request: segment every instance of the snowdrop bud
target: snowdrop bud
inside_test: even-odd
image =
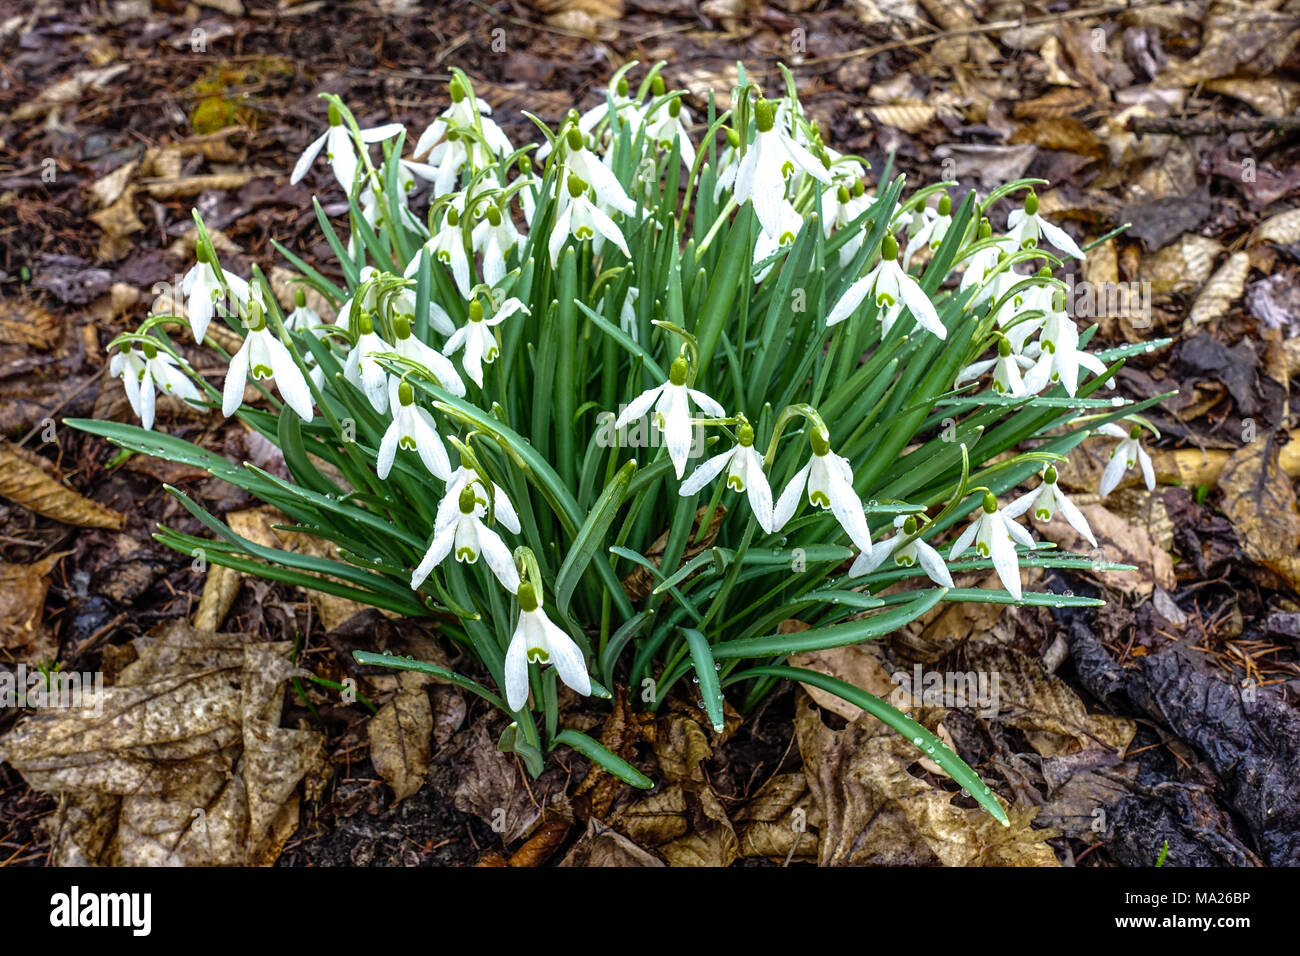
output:
[[[521,175],[526,177],[531,175],[532,171],[532,164],[530,158],[526,155],[524,155],[519,157],[518,166]]]
[[[571,127],[567,134],[567,143],[570,150],[575,151],[581,150],[584,144],[582,132],[576,127]]]
[[[1010,342],[1005,336],[1000,336],[998,342],[998,350],[1000,358],[1008,358],[1012,353],[1012,347]]]
[[[739,444],[743,447],[751,447],[754,443],[755,434],[752,426],[747,423],[742,423],[738,429],[737,436]]]
[[[1042,278],[1050,278],[1052,273],[1051,267],[1046,265],[1045,265],[1039,269],[1037,275]]]
[[[413,387],[406,381],[402,381],[399,385],[398,393],[401,406],[411,406],[414,402],[414,398]]]
[[[940,216],[950,216],[952,203],[950,198],[946,192],[941,194],[938,206],[938,212]]]
[[[457,227],[459,224],[459,214],[455,207],[453,206],[448,208],[446,219],[447,224],[451,227]]]
[[[301,288],[295,289],[295,304],[297,308],[304,308],[306,305],[306,300],[305,291]]]
[[[851,197],[848,188],[842,184],[838,187],[837,194],[837,199],[839,203],[844,204],[849,202]]]
[[[473,482],[467,482],[460,492],[458,502],[459,509],[462,514],[470,514],[474,512],[477,506],[477,500],[472,486]]]
[[[738,149],[740,145],[740,137],[737,131],[732,128],[726,128],[725,133],[728,144],[732,149]]]
[[[1058,473],[1054,466],[1049,465],[1044,473],[1043,479],[1046,484],[1056,484],[1058,479]]]
[[[884,261],[893,261],[897,259],[899,250],[898,243],[894,236],[887,234],[884,238],[882,242],[881,254]]]
[[[688,363],[683,357],[679,356],[673,360],[670,367],[669,376],[670,383],[675,386],[681,386],[685,385],[688,375]]]
[[[997,510],[997,500],[995,495],[991,492],[985,492],[983,500],[983,509],[986,514],[994,514]]]
[[[620,97],[627,97],[629,94],[629,86],[625,76],[621,76],[618,81],[616,89],[617,95]]]
[[[904,522],[902,531],[904,535],[910,536],[916,533],[917,529],[917,521],[915,516],[908,516]]]
[[[828,436],[824,435],[820,429],[814,426],[809,432],[809,441],[813,452],[817,457],[822,457],[828,454],[830,450]]]
[[[992,229],[990,221],[986,218],[982,218],[980,222],[978,233],[978,238],[982,240],[990,238],[992,233]]]
[[[366,314],[362,314],[358,322],[358,328],[361,335],[368,335],[374,333],[374,326],[372,318]]]
[[[483,309],[481,303],[476,299],[470,303],[468,317],[471,322],[483,322]]]
[[[1142,430],[1140,425],[1134,424],[1131,428],[1129,434],[1129,439],[1138,440],[1141,436]]]
[[[466,95],[459,78],[453,78],[448,85],[449,94],[453,102],[458,103],[465,99]]]
[[[865,192],[865,186],[860,180],[854,182],[852,193],[855,198],[859,198],[863,196]]]
[[[331,127],[341,126],[343,122],[340,112],[336,104],[331,103],[328,108],[328,122]]]
[[[1031,189],[1024,200],[1024,211],[1027,216],[1034,216],[1038,213],[1039,200],[1035,192]]]
[[[571,197],[576,198],[584,194],[588,188],[588,184],[575,174],[570,174],[567,184],[567,187]]]
[[[203,263],[211,265],[213,261],[208,249],[207,244],[200,242],[196,242],[195,251],[195,255],[196,259],[199,263]]]
[[[398,340],[404,340],[410,337],[411,333],[411,328],[409,318],[404,315],[396,315],[393,320],[393,324],[395,335]]]
[[[533,585],[527,581],[521,582],[517,593],[517,597],[521,610],[528,613],[536,611],[539,605]]]
[[[776,102],[765,99],[759,99],[755,105],[756,126],[759,133],[771,132],[775,122]]]
[[[681,102],[680,97],[671,101],[668,105],[668,110],[670,117],[677,118],[681,111]]]
[[[157,347],[150,343],[143,343],[141,347],[142,352],[147,360],[152,360],[156,358],[158,353]]]
[[[651,87],[653,95],[657,97],[664,95],[666,88],[662,75],[656,74],[652,81],[652,87]]]
[[[499,209],[494,205],[490,205],[486,212],[486,217],[489,223],[493,227],[497,227],[501,225],[502,218]]]

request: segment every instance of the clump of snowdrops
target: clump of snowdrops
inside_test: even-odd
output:
[[[743,712],[785,677],[843,696],[904,734],[1004,823],[1004,811],[974,773],[934,735],[887,703],[840,680],[785,664],[787,655],[867,641],[893,632],[943,601],[1075,605],[1085,598],[1022,590],[1021,568],[1105,566],[1035,540],[1033,526],[1059,513],[1095,546],[1086,521],[1057,483],[1057,464],[1093,429],[1118,434],[1104,492],[1138,464],[1152,484],[1140,405],[1101,395],[1132,348],[1096,353],[1065,309],[1056,270],[1086,251],[1038,213],[1037,180],[1018,180],[981,197],[941,182],[914,189],[887,169],[874,182],[863,159],[837,152],[801,109],[791,77],[772,99],[744,76],[727,101],[695,114],[653,68],[634,87],[628,68],[615,75],[600,107],[538,128],[538,145],[512,145],[462,72],[450,82],[450,106],[412,141],[399,123],[363,129],[340,99],[326,94],[328,125],[291,174],[346,193],[348,216],[335,223],[312,201],[335,261],[318,271],[286,247],[275,248],[302,277],[294,308],[281,308],[260,268],[245,278],[225,270],[196,212],[196,262],[182,283],[185,316],[159,314],[115,340],[113,364],[144,427],[84,420],[74,424],[134,451],[200,466],[287,514],[291,529],[331,543],[333,559],[271,549],[244,539],[178,489],[169,489],[213,537],[159,528],[160,542],[234,569],[437,622],[439,631],[480,664],[483,679],[405,658],[359,653],[361,661],[429,672],[473,692],[511,716],[502,744],[537,774],[552,748],[570,745],[638,787],[651,781],[590,737],[563,726],[561,682],[577,695],[605,697],[621,682],[635,704],[654,710],[672,693],[686,694],[720,730],[726,698]],[[291,482],[151,430],[157,390],[237,418],[281,448]],[[170,337],[189,334],[230,361],[221,390],[195,373]],[[957,588],[954,574],[993,568],[1001,589]],[[243,342],[231,355],[207,332],[214,318]],[[1003,224],[989,221],[992,204],[1007,196],[1017,206]],[[330,304],[322,315],[307,306],[307,288]]]

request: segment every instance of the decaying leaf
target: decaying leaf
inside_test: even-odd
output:
[[[685,563],[712,546],[727,510],[724,505],[718,504],[701,540],[699,535],[700,525],[709,509],[707,504],[698,508],[682,561]],[[623,579],[622,584],[632,601],[640,601],[648,596],[656,583],[656,579],[647,568],[638,566]],[[661,567],[668,536],[666,530],[653,543],[645,555],[656,567]]]
[[[0,304],[0,343],[28,345],[38,349],[48,349],[54,346],[63,335],[63,323],[58,316],[34,302],[10,300]]]
[[[1224,466],[1220,478],[1224,512],[1233,524],[1242,547],[1250,558],[1281,576],[1292,589],[1300,589],[1300,516],[1297,512],[1295,491],[1290,477],[1279,467],[1277,451],[1267,437],[1261,436],[1232,455]]]
[[[1251,239],[1252,243],[1269,242],[1288,244],[1300,242],[1300,206],[1272,217],[1260,224],[1253,233]]]
[[[304,778],[318,774],[324,762],[319,732],[280,728],[284,681],[301,672],[290,663],[291,644],[252,644],[246,635],[201,631],[174,620],[134,640],[137,659],[122,669],[114,685],[84,699],[79,707],[39,709],[0,740],[0,759],[9,763],[35,789],[63,796],[52,825],[52,859],[56,865],[268,865],[297,826],[297,787]]]
[[[393,790],[397,802],[415,793],[423,786],[430,766],[433,713],[426,687],[431,681],[428,677],[412,672],[401,672],[398,691],[369,721],[367,727],[371,759],[378,773]]]
[[[0,648],[19,648],[28,646],[36,640],[42,620],[45,596],[49,586],[49,574],[56,563],[70,551],[50,555],[32,564],[0,564]]]
[[[1197,326],[1205,324],[1224,315],[1232,303],[1241,298],[1244,291],[1245,281],[1250,269],[1249,255],[1243,251],[1232,254],[1210,279],[1194,301],[1183,330],[1190,332]]]
[[[1056,831],[1031,828],[1036,809],[1014,806],[1007,811],[1012,826],[1004,827],[979,806],[968,808],[953,803],[957,796],[907,772],[920,756],[912,744],[872,717],[861,718],[838,732],[826,727],[813,700],[802,694],[797,707],[795,727],[808,785],[825,819],[820,831],[819,864],[829,866],[844,865],[1057,866],[1057,860],[1047,841]],[[928,710],[916,715],[932,727],[942,710]]]
[[[49,463],[39,456],[7,441],[0,441],[0,495],[44,516],[69,525],[120,530],[126,525],[124,516],[83,496],[57,481],[49,472]]]

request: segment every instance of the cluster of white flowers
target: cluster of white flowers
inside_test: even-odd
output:
[[[481,555],[502,588],[518,597],[519,619],[505,658],[506,698],[512,710],[526,705],[529,689],[527,663],[553,663],[561,680],[582,695],[592,690],[579,646],[544,612],[540,582],[524,579],[503,533],[520,535],[520,520],[506,492],[475,469],[454,466],[432,413],[420,405],[416,390],[384,357],[397,357],[422,368],[450,395],[473,398],[461,373],[481,391],[486,371],[500,356],[503,324],[530,314],[524,303],[499,289],[544,197],[531,163],[491,118],[491,108],[454,80],[450,105],[419,137],[409,159],[401,159],[397,197],[385,196],[387,185],[364,147],[394,139],[405,132],[399,123],[361,130],[331,104],[328,129],[301,155],[291,179],[301,181],[322,151],[341,189],[356,198],[365,222],[378,227],[392,209],[427,239],[401,275],[367,266],[331,328],[301,297],[282,323],[288,331],[316,335],[327,348],[346,338],[343,375],[388,422],[373,465],[384,480],[406,452],[444,486],[430,543],[410,582],[415,590],[447,558],[473,565]],[[895,536],[873,543],[849,459],[833,452],[828,428],[808,418],[809,458],[775,499],[768,479],[771,462],[755,449],[755,431],[743,413],[730,420],[719,402],[691,386],[693,366],[685,352],[671,363],[667,380],[641,393],[616,419],[620,428],[651,413],[685,497],[696,494],[725,471],[726,488],[746,496],[760,529],[776,534],[792,520],[802,503],[830,512],[858,552],[849,576],[866,575],[891,559],[897,567],[918,566],[938,585],[952,587],[951,573],[939,551],[922,539],[933,530],[920,512],[897,519]],[[559,169],[546,249],[553,268],[570,243],[588,243],[597,257],[608,246],[630,257],[625,230],[644,215],[637,184],[625,187],[613,170],[621,128],[643,136],[664,154],[675,148],[688,172],[697,160],[681,95],[666,96],[657,76],[649,97],[637,99],[620,76],[603,104],[581,116],[572,113],[536,157]],[[1079,334],[1047,274],[1021,275],[1005,264],[1006,257],[1043,239],[1068,256],[1084,256],[1065,232],[1042,219],[1032,192],[996,239],[984,222],[979,250],[965,261],[960,286],[976,302],[995,302],[997,356],[965,367],[956,385],[992,373],[992,389],[1005,396],[1029,396],[1058,383],[1073,397],[1081,371],[1103,373],[1103,363],[1079,348]],[[739,208],[750,202],[759,228],[753,255],[759,279],[805,225],[795,197],[816,195],[826,237],[857,223],[872,203],[862,162],[830,150],[791,98],[754,100],[755,134],[748,144],[732,129],[718,160],[717,193]],[[268,306],[258,285],[221,270],[210,244],[198,244],[197,261],[181,285],[195,341],[202,342],[221,299],[246,333],[229,366],[220,406],[227,417],[241,408],[248,377],[273,382],[285,403],[307,422],[326,383],[321,367],[292,353],[268,320]],[[876,262],[829,309],[827,327],[855,319],[871,301],[885,336],[907,313],[925,331],[943,339],[948,333],[931,297],[907,271],[916,252],[938,250],[952,223],[952,205],[945,193],[935,206],[902,211],[885,235]],[[976,518],[947,551],[950,562],[974,546],[1017,600],[1022,595],[1016,544],[1033,550],[1034,540],[1014,519],[1027,512],[1041,522],[1059,513],[1091,543],[1096,543],[1084,517],[1058,487],[1056,468],[1047,466],[1039,488],[1004,508],[987,492]],[[155,387],[198,405],[203,400],[172,354],[134,342],[112,360],[145,427],[152,427]],[[437,301],[417,318],[414,279],[425,254],[445,267],[462,301],[453,311],[468,317],[459,327]],[[1151,461],[1132,432],[1106,427],[1123,439],[1101,484],[1104,495],[1138,462],[1151,486]],[[694,427],[736,425],[735,442],[686,474]],[[407,206],[416,176],[429,184],[428,227]],[[861,228],[838,248],[841,267],[858,259],[868,230]],[[635,286],[621,305],[622,331],[636,338]],[[442,335],[441,350],[426,342]]]

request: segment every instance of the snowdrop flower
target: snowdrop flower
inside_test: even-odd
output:
[[[941,554],[919,537],[903,545],[909,536],[916,534],[917,522],[915,516],[898,516],[893,523],[901,532],[892,537],[873,544],[869,550],[864,550],[855,560],[849,571],[850,579],[873,572],[892,556],[895,566],[909,568],[919,565],[931,580],[944,587],[951,588],[955,586]]]
[[[388,293],[384,299],[384,307],[392,315],[394,322],[404,317],[412,327],[415,321],[416,295],[414,289],[404,288]],[[438,304],[431,300],[428,304],[428,319],[430,328],[442,335],[449,336],[455,331],[455,326],[447,312]]]
[[[318,313],[306,305],[306,296],[304,290],[300,288],[295,290],[295,307],[284,319],[285,328],[291,331],[304,332],[317,329],[323,323]]]
[[[471,292],[471,262],[465,247],[462,219],[465,212],[454,203],[447,207],[441,226],[424,245],[433,257],[444,264],[451,272],[462,297],[469,300]],[[404,276],[409,279],[414,276],[420,261],[420,256],[414,256],[406,268]],[[464,199],[463,194],[458,200],[462,206]]]
[[[426,344],[412,334],[410,317],[399,314],[393,320],[396,341],[393,350],[400,356],[417,363],[430,373],[444,390],[458,397],[465,397],[466,388],[451,362],[439,352]]]
[[[323,148],[339,185],[349,193],[353,186],[359,162],[351,132],[345,124],[337,105],[331,104],[328,111],[329,126],[326,132],[310,144],[297,161],[290,178],[290,183],[295,184],[303,178]],[[391,123],[381,126],[359,130],[362,141],[367,144],[375,143],[392,137],[404,130],[400,123]]]
[[[584,135],[576,128],[570,127],[566,135],[566,152],[564,156],[564,166],[568,173],[559,180],[569,184],[570,194],[574,195],[573,177],[590,186],[594,191],[600,204],[632,217],[638,213],[638,206],[628,195],[612,170],[597,156],[586,147]],[[586,193],[585,185],[580,192]]]
[[[457,514],[461,492],[466,488],[470,488],[480,506],[490,511],[494,520],[516,534],[521,533],[521,524],[516,512],[504,489],[493,482],[490,502],[482,479],[478,473],[462,465],[455,470],[447,482],[445,492],[435,519],[435,525],[441,525],[443,521]]]
[[[647,115],[645,125],[647,138],[656,143],[665,152],[670,152],[675,138],[679,143],[679,155],[685,169],[689,172],[695,160],[696,155],[687,130],[691,122],[689,111],[684,108],[679,97],[670,101],[665,107],[660,107],[654,116]]]
[[[995,291],[986,282],[997,267],[1002,255],[1014,251],[1015,241],[1005,236],[1000,236],[989,246],[974,253],[968,260],[958,289],[963,292],[974,286],[981,287],[971,301],[972,306],[982,305],[992,297]],[[978,239],[982,241],[992,238],[990,225],[987,219],[983,219],[979,225]]]
[[[178,289],[184,297],[188,321],[196,341],[201,344],[215,312],[216,303],[226,292],[228,286],[222,282],[211,260],[211,253],[200,243],[195,249],[196,264],[185,274]],[[238,302],[242,299],[246,304],[248,296],[247,284],[236,276],[226,274],[226,281],[229,285],[232,298]]]
[[[378,453],[377,474],[380,479],[388,479],[398,450],[416,451],[430,473],[444,481],[451,476],[450,461],[431,415],[427,410],[415,405],[413,387],[407,382],[394,379],[389,386],[390,407],[394,416],[381,441]]]
[[[748,423],[742,423],[737,432],[738,442],[733,448],[705,461],[682,484],[679,492],[682,497],[696,494],[726,467],[727,471],[726,483],[728,488],[747,495],[752,509],[761,528],[768,533],[774,532],[773,501],[769,483],[763,469],[763,459],[753,448],[754,430]]]
[[[306,380],[286,347],[269,329],[260,303],[254,302],[245,321],[247,333],[241,346],[232,358],[224,384],[222,408],[224,416],[229,417],[241,406],[247,378],[250,372],[255,380],[274,379],[282,398],[304,421],[310,422],[313,418],[313,399]]]
[[[912,254],[922,246],[928,246],[932,253],[939,248],[952,223],[950,197],[945,193],[940,196],[937,213],[926,209],[921,226],[911,235],[903,262],[903,270],[909,269]]]
[[[450,131],[481,128],[489,149],[498,155],[507,155],[514,150],[508,139],[496,123],[489,118],[492,110],[489,104],[482,99],[469,97],[458,78],[451,81],[448,88],[452,102],[450,106],[426,128],[417,141],[413,154],[418,157],[424,154],[445,138]],[[441,195],[450,189],[446,189],[437,193]]]
[[[494,287],[506,274],[506,257],[524,240],[507,212],[493,204],[488,206],[485,216],[474,228],[472,243],[475,250],[483,255],[483,280]]]
[[[781,208],[786,196],[786,179],[796,172],[802,171],[825,185],[830,185],[832,179],[823,164],[785,131],[784,124],[776,124],[777,102],[761,99],[755,104],[756,132],[754,140],[736,166],[723,172],[729,183],[734,180],[734,198],[741,206],[747,199],[753,202],[755,212],[764,230],[771,235],[781,235]]]
[[[345,379],[353,384],[363,392],[376,412],[382,413],[387,410],[388,397],[387,392],[388,375],[383,367],[377,361],[374,356],[394,351],[375,331],[372,318],[364,313],[359,320],[357,342],[348,354],[343,371]]]
[[[462,365],[469,377],[482,389],[483,385],[482,363],[492,364],[500,352],[492,329],[519,310],[526,314],[531,313],[518,298],[508,298],[491,318],[484,318],[482,306],[477,299],[470,303],[467,324],[456,330],[444,345],[442,354],[449,356],[463,348]]]
[[[989,370],[993,369],[993,390],[1000,395],[1017,397],[1032,394],[1035,390],[1028,389],[1022,376],[1022,369],[1030,369],[1035,365],[1031,359],[1013,353],[1011,344],[1005,336],[998,336],[998,358],[973,363],[961,371],[953,383],[958,385],[977,378]]]
[[[560,252],[571,235],[576,241],[593,240],[593,250],[598,251],[603,240],[608,238],[627,258],[632,257],[621,231],[611,218],[590,201],[587,195],[588,189],[587,183],[575,175],[568,178],[567,189],[569,197],[553,226],[548,245],[552,266],[557,266]]]
[[[724,408],[705,393],[687,387],[688,367],[686,359],[679,356],[671,363],[668,381],[644,391],[624,409],[615,422],[615,429],[622,429],[654,408],[653,422],[662,434],[678,480],[683,476],[692,441],[692,422],[690,412],[690,402],[694,402],[702,411],[714,417],[725,417]]]
[[[809,461],[791,480],[776,503],[773,521],[773,530],[779,530],[793,517],[802,494],[806,490],[807,501],[815,507],[831,510],[845,532],[856,547],[863,551],[869,551],[872,545],[869,530],[861,500],[853,488],[853,475],[849,460],[831,451],[828,436],[815,426],[810,426],[808,435],[812,453]]]
[[[1038,360],[1025,376],[1025,385],[1029,392],[1036,393],[1052,382],[1060,382],[1070,396],[1075,396],[1080,366],[1096,375],[1104,373],[1106,366],[1097,358],[1078,348],[1079,334],[1073,320],[1063,311],[1052,311],[1048,315],[1036,346],[1040,352]]]
[[[1048,465],[1043,473],[1041,485],[1036,489],[1018,498],[1002,511],[1007,518],[1015,518],[1029,511],[1036,521],[1050,521],[1057,507],[1069,525],[1094,547],[1098,545],[1084,515],[1066,496],[1057,483],[1058,475],[1054,466]]]
[[[143,343],[138,349],[133,346],[114,354],[110,362],[110,375],[121,376],[129,404],[146,430],[152,429],[155,419],[156,389],[184,400],[196,407],[202,407],[202,399],[196,387],[181,369],[174,357],[150,343]]]
[[[373,312],[377,310],[378,283],[373,280],[381,273],[372,266],[367,265],[362,267],[359,273],[358,285],[352,296],[342,303],[335,318],[335,325],[342,328],[348,328],[355,305],[362,312]]]
[[[998,509],[996,497],[990,492],[985,492],[981,513],[961,534],[950,549],[949,561],[963,554],[973,542],[980,557],[990,558],[1004,587],[1016,600],[1020,600],[1022,593],[1017,553],[1014,544],[1019,543],[1032,550],[1035,546],[1032,537],[1004,511]]]
[[[778,232],[770,235],[766,230],[760,229],[755,243],[754,266],[758,265],[793,243],[803,224],[803,220],[790,203],[783,201],[780,206]],[[776,264],[776,260],[771,260],[754,274],[754,283],[761,283]]]
[[[520,616],[505,657],[504,666],[505,689],[508,706],[515,711],[521,710],[527,703],[529,692],[528,667],[531,662],[540,665],[553,664],[560,679],[579,695],[588,696],[591,692],[591,682],[581,650],[563,630],[551,621],[543,609],[540,594],[529,581],[518,586]]]
[[[481,554],[504,589],[513,593],[520,587],[520,581],[511,552],[498,535],[481,520],[487,509],[478,501],[472,488],[464,485],[452,500],[455,506],[454,510],[445,510],[440,504],[438,520],[430,547],[412,574],[411,587],[417,590],[433,569],[453,553],[457,562],[475,564]]]
[[[634,342],[638,341],[637,311],[636,306],[639,299],[639,289],[635,286],[629,287],[628,292],[620,308],[619,319],[620,329],[630,337]]]
[[[860,182],[855,182],[852,188],[841,182],[826,188],[822,195],[822,207],[825,218],[822,225],[825,238],[829,239],[835,231],[845,229],[870,206],[871,198],[865,195],[865,190]],[[866,230],[858,230],[839,249],[838,255],[840,266],[848,266],[864,244],[866,237]]]
[[[866,275],[852,283],[833,308],[826,321],[828,326],[836,325],[854,313],[869,294],[874,295],[877,306],[882,309],[881,321],[885,336],[906,306],[918,323],[941,339],[946,338],[946,331],[930,299],[915,281],[898,264],[898,244],[892,235],[887,234],[882,242],[881,261]]]
[[[1154,491],[1156,483],[1152,460],[1140,442],[1142,427],[1136,423],[1127,431],[1115,423],[1108,423],[1099,428],[1098,432],[1122,439],[1114,449],[1100,481],[1099,493],[1103,498],[1116,488],[1127,470],[1139,464],[1148,491]]]
[[[1025,200],[1023,209],[1013,210],[1008,217],[1008,237],[1015,241],[1021,248],[1028,248],[1037,244],[1037,240],[1042,235],[1052,246],[1068,255],[1078,259],[1085,259],[1085,254],[1068,234],[1062,229],[1048,222],[1038,215],[1039,199],[1031,189]]]

